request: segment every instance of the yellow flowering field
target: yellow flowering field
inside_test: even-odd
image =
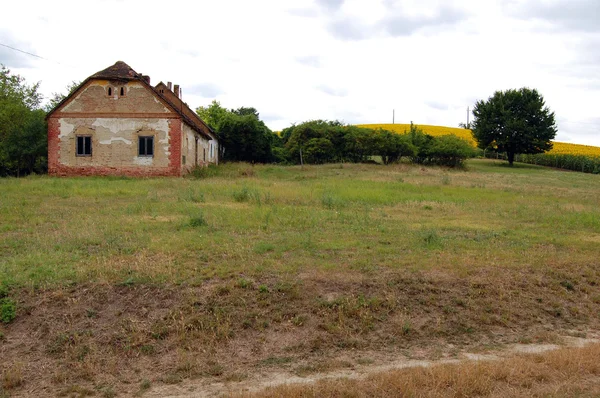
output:
[[[557,142],[553,142],[553,149],[548,152],[550,154],[557,154],[580,155],[594,157],[600,157],[600,147],[569,143]]]
[[[600,157],[600,147],[577,144],[559,142],[553,141],[553,149],[548,152],[548,154],[557,154],[580,155],[594,157]],[[417,124],[418,127],[428,134],[435,136],[453,134],[470,142],[476,147],[476,143],[472,136],[471,130],[455,127],[424,125]],[[361,127],[376,129],[380,128],[399,133],[404,133],[410,129],[410,124],[362,124],[356,126]]]
[[[447,135],[452,134],[464,139],[476,146],[476,144],[472,136],[471,130],[455,127],[436,126],[430,125],[423,125],[417,124],[417,127],[421,129],[426,133],[435,136]],[[410,124],[362,124],[356,126],[366,128],[377,129],[381,128],[387,130],[396,132],[401,134],[410,130]]]

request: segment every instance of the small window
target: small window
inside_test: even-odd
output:
[[[109,97],[112,96],[112,87],[108,87],[108,95]]]
[[[138,153],[139,156],[148,156],[152,157],[154,153],[153,146],[154,137],[152,136],[140,136],[139,138]]]
[[[124,87],[120,87],[120,96],[125,96],[125,91]]]
[[[76,156],[91,156],[92,152],[92,148],[91,145],[92,143],[91,136],[77,136],[76,139]]]

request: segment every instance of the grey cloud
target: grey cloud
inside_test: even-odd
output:
[[[447,104],[442,103],[434,101],[428,101],[427,100],[426,105],[434,109],[441,110],[448,110],[449,108]]]
[[[420,29],[430,27],[436,27],[455,24],[467,18],[467,13],[456,8],[445,6],[440,8],[433,16],[408,16],[404,14],[403,10],[399,10],[387,17],[382,22],[383,30],[390,35],[395,37],[400,36],[408,36]]]
[[[321,65],[321,61],[320,57],[316,56],[299,56],[301,57],[296,57],[296,61],[301,64],[312,67],[318,67]]]
[[[384,18],[372,24],[367,24],[355,17],[346,16],[339,16],[329,20],[328,25],[328,29],[333,36],[342,40],[354,41],[367,39],[382,35],[386,35],[394,37],[403,36],[408,36],[424,28],[430,28],[443,27],[455,24],[467,18],[468,14],[464,11],[460,9],[446,6],[440,7],[434,15],[430,16],[410,16],[405,13],[402,8],[394,8],[388,5],[388,15]]]
[[[509,15],[516,18],[529,20],[534,19],[543,20],[558,28],[574,31],[600,32],[600,2],[597,0],[565,0],[549,3],[538,0],[523,4],[515,5],[506,5],[505,8]]]
[[[351,18],[346,16],[347,17],[336,18],[329,23],[328,30],[334,37],[341,40],[354,41],[367,39],[378,34],[378,29],[374,26],[365,25],[355,18]]]
[[[317,5],[328,10],[337,10],[341,8],[344,2],[344,0],[316,0]]]
[[[272,113],[261,113],[260,116],[261,120],[262,120],[267,123],[269,123],[282,120],[285,119],[284,117],[278,114]]]
[[[333,96],[339,97],[343,97],[347,96],[348,93],[346,89],[340,88],[334,88],[330,86],[324,85],[320,85],[314,88],[326,94]]]
[[[596,138],[600,129],[600,117],[592,118],[581,120],[571,120],[559,117],[558,116],[557,121],[560,132],[568,133],[574,133],[579,136],[584,137],[591,137]]]
[[[23,53],[23,51],[35,54],[35,52],[29,44],[17,40],[9,33],[5,31],[0,31],[0,36],[3,46],[0,46],[0,63],[9,68],[27,68],[33,66],[34,56]]]
[[[204,98],[213,98],[225,92],[219,86],[212,83],[200,83],[194,85],[187,88],[186,91],[190,94],[198,95]]]

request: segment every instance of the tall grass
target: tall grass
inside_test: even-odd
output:
[[[313,384],[287,385],[269,388],[261,392],[240,394],[236,397],[290,398],[305,397],[504,397],[550,397],[600,396],[600,387],[598,380],[600,373],[600,345],[596,344],[585,348],[566,349],[538,355],[525,355],[498,361],[485,361],[412,368],[381,373],[361,379],[337,379],[323,380]]]

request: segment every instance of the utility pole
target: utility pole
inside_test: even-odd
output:
[[[393,109],[393,119],[392,124],[395,124],[395,109]]]
[[[469,121],[470,112],[470,108],[468,105],[467,112],[467,122],[466,127],[469,128],[470,128]]]

